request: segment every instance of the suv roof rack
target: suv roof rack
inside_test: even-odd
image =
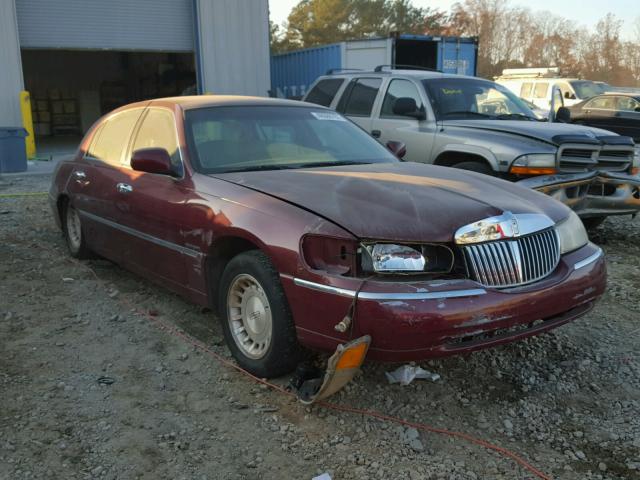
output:
[[[331,75],[338,72],[347,71],[362,71],[362,69],[354,68],[332,68],[328,70],[327,71],[325,75]]]
[[[390,70],[401,68],[415,70],[419,70],[435,72],[444,73],[440,70],[422,66],[405,64],[396,64],[394,65],[379,65],[375,67],[374,72],[382,72],[386,67]]]

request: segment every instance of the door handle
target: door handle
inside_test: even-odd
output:
[[[381,131],[379,130],[373,130],[372,129],[371,134],[374,138],[380,138],[381,134]]]
[[[116,187],[116,188],[119,193],[125,193],[123,194],[130,193],[133,191],[133,190],[132,186],[124,183],[118,183]]]
[[[87,177],[85,172],[80,170],[76,170],[73,172],[73,176],[76,182],[79,183],[83,183],[85,182]]]

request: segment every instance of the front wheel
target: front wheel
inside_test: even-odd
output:
[[[278,273],[266,255],[258,250],[243,253],[233,258],[228,264],[223,273],[220,284],[219,302],[223,330],[226,342],[232,354],[240,366],[256,376],[270,378],[288,373],[295,369],[301,357],[301,350],[298,343],[293,320],[280,280]]]
[[[453,165],[453,168],[456,168],[471,171],[488,175],[495,176],[495,173],[491,167],[485,163],[474,161],[464,161],[466,162],[461,162]]]

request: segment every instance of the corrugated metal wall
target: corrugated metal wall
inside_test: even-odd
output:
[[[21,126],[22,122],[19,99],[19,94],[23,87],[22,69],[17,30],[15,6],[13,0],[1,0],[0,5],[0,127],[13,126]]]
[[[344,42],[325,46],[291,52],[272,56],[271,61],[271,78],[272,96],[287,98],[304,95],[311,84],[320,76],[326,74],[329,69],[341,68],[344,46]]]
[[[199,74],[202,91],[218,94],[234,94],[267,96],[270,85],[268,0],[196,0],[198,38],[196,43],[199,44]]]
[[[167,51],[171,52],[192,51],[194,47],[192,4],[190,0],[15,0],[17,13],[21,47],[34,48],[59,48]],[[2,3],[13,3],[13,0],[2,0]]]

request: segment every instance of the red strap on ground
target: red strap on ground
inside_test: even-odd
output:
[[[425,424],[408,421],[401,418],[387,415],[380,412],[341,405],[325,401],[321,401],[316,404],[332,410],[363,415],[433,433],[463,439],[469,442],[494,451],[512,460],[541,480],[552,480],[552,477],[543,473],[514,452],[468,434],[435,427]],[[124,296],[120,295],[118,300],[132,310],[150,320],[156,327],[181,339],[228,367],[233,369],[259,383],[265,385],[275,391],[294,398],[296,394],[280,386],[255,376],[240,367],[212,350],[203,343],[178,329],[174,326],[138,308]],[[89,271],[96,280],[106,289],[106,284],[90,266],[74,259],[68,259],[73,263]]]

